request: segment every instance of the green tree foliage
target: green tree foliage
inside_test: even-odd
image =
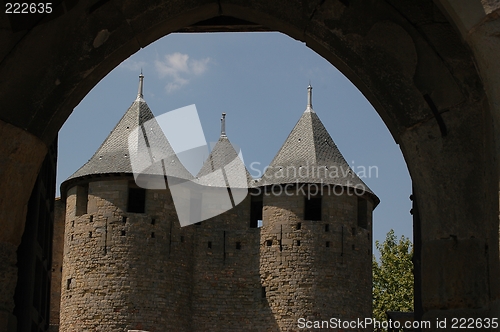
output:
[[[412,312],[414,307],[413,281],[414,282],[412,257],[413,255],[413,246],[409,238],[402,236],[398,242],[392,229],[387,233],[385,241],[381,244],[377,240],[375,243],[376,248],[380,253],[380,262],[378,262],[374,254],[373,259],[373,318],[383,321],[387,320],[386,311],[393,311]]]

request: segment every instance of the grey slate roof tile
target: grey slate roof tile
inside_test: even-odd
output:
[[[199,184],[213,187],[227,187],[227,183],[231,188],[247,188],[252,178],[250,175],[243,162],[238,155],[238,153],[225,135],[221,135],[221,136],[197,175],[198,182]],[[223,170],[223,177],[216,171]]]
[[[142,172],[143,174],[162,175],[157,172],[163,173],[160,160],[165,159],[163,163],[165,165],[166,175],[182,179],[194,179],[193,175],[189,173],[181,163],[172,148],[155,119],[153,114],[147,104],[142,97],[138,97],[132,104],[112,131],[95,153],[92,158],[66,180],[66,182],[87,176],[109,174],[133,173],[130,157],[129,146],[128,142],[130,133],[136,128],[141,125],[144,130],[139,131],[142,135],[143,141],[147,141],[149,146],[154,147],[153,151],[160,151],[160,155],[157,159],[153,154],[152,160],[146,161],[153,164],[157,162],[159,167],[151,167],[147,168]]]
[[[261,179],[255,182],[254,186],[263,186],[293,183],[312,183],[334,185],[345,187],[364,189],[364,191],[374,198],[377,205],[379,200],[369,188],[355,173],[347,163],[316,113],[315,113],[309,105],[272,161]]]
[[[190,180],[202,186],[223,187],[242,188],[299,183],[313,183],[355,188],[363,188],[374,200],[376,205],[380,200],[355,173],[347,163],[311,105],[311,90],[309,90],[309,105],[293,129],[261,179],[253,180],[237,152],[225,134],[225,129],[195,179],[186,169],[179,160],[155,119],[153,114],[142,97],[142,86],[140,86],[140,94],[90,160],[66,180],[60,187],[65,188],[65,183],[84,177],[99,175],[133,173],[128,143],[130,132],[139,126],[144,130],[138,132],[142,134],[139,149],[147,151],[144,141],[149,146],[154,147],[152,154],[147,155],[150,159],[145,162],[153,165],[141,172],[146,175],[162,175],[164,166],[167,175],[181,181]]]

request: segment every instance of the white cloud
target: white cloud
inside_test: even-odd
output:
[[[119,68],[121,68],[136,72],[138,72],[142,70],[147,64],[146,62],[142,61],[135,61],[129,58],[128,58],[119,65]]]
[[[181,78],[182,77],[179,77],[175,78],[174,82],[169,82],[165,87],[167,93],[170,93],[176,90],[177,90],[188,83],[189,83],[189,80]]]
[[[202,75],[207,69],[211,58],[207,58],[199,60],[190,59],[189,55],[176,52],[176,53],[165,55],[164,60],[163,61],[157,60],[155,62],[155,66],[160,78],[164,78],[166,77],[171,80],[165,87],[167,93],[170,93],[189,83],[192,77]]]
[[[208,58],[204,58],[206,59],[198,60],[193,60],[192,64],[191,65],[192,71],[195,75],[199,75],[203,74],[206,70],[209,62],[211,60]]]

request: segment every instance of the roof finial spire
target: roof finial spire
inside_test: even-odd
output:
[[[143,83],[144,75],[142,73],[142,67],[141,69],[141,74],[139,76],[139,85],[137,99],[143,99]]]
[[[310,83],[309,84],[309,85],[307,89],[308,89],[308,99],[306,111],[312,111],[312,87]]]
[[[221,137],[226,137],[225,124],[225,119],[226,113],[222,113],[221,124]]]

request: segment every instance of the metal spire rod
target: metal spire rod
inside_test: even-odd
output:
[[[142,68],[141,70],[141,74],[139,76],[139,85],[137,99],[142,99],[143,97],[143,83],[144,75],[142,73]]]
[[[308,100],[307,107],[308,109],[312,109],[312,87],[309,83],[308,89],[307,87],[308,91]]]
[[[226,113],[222,113],[221,124],[221,137],[226,137],[225,124],[225,119]]]

